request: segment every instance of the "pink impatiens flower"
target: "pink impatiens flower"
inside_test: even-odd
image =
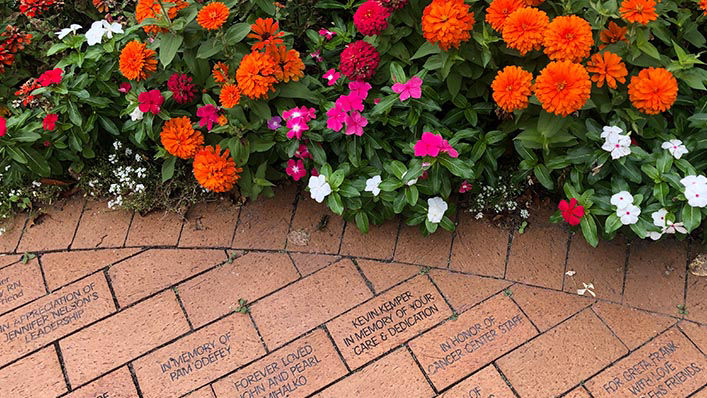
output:
[[[342,128],[345,121],[347,115],[345,111],[343,111],[340,106],[335,106],[327,111],[327,128],[331,129],[335,131],[340,131]]]
[[[352,135],[363,136],[363,128],[368,124],[368,120],[360,113],[356,111],[352,111],[349,115],[347,115],[345,120],[346,128],[345,135]]]
[[[197,115],[200,119],[199,122],[199,126],[202,127],[206,126],[208,130],[211,130],[214,123],[217,123],[219,118],[218,112],[218,108],[212,104],[208,104],[197,109]]]
[[[584,207],[579,204],[576,198],[571,198],[569,202],[565,200],[561,200],[558,205],[559,210],[560,209],[563,219],[568,223],[573,226],[580,225],[581,219],[585,213]]]
[[[164,103],[164,98],[161,93],[159,89],[155,89],[145,92],[139,94],[138,98],[139,106],[139,110],[144,113],[150,112],[155,115],[159,113],[161,109],[161,105]]]
[[[283,118],[286,122],[286,125],[288,129],[287,136],[290,139],[294,138],[301,139],[303,131],[309,130],[308,122],[316,118],[316,110],[313,108],[308,108],[305,106],[300,107],[296,107],[283,112]]]
[[[298,139],[298,140],[302,138],[302,133],[310,128],[306,123],[304,118],[299,117],[297,118],[289,119],[287,122],[287,128],[289,129],[287,133],[287,138],[291,139],[294,138]]]
[[[319,35],[324,36],[327,40],[331,40],[336,34],[336,32],[330,31],[324,28],[323,28],[318,31]]]
[[[294,156],[300,159],[312,158],[312,156],[308,150],[307,146],[304,144],[300,144],[298,148],[295,152]]]
[[[434,134],[430,132],[424,132],[420,140],[418,140],[414,147],[414,155],[420,157],[429,156],[436,157],[441,153],[447,153],[450,157],[454,158],[458,157],[458,152],[449,144],[447,140],[443,139],[441,135]]]
[[[417,99],[421,98],[421,93],[422,79],[415,76],[410,79],[405,83],[396,83],[392,86],[392,90],[396,93],[400,94],[400,100],[404,101],[411,97]]]
[[[354,110],[361,112],[365,109],[362,100],[362,98],[354,94],[350,94],[345,96],[341,96],[337,99],[336,104],[337,107],[341,108],[342,111],[346,112]]]
[[[324,79],[328,81],[328,86],[331,86],[336,85],[337,82],[340,77],[341,76],[339,72],[332,68],[327,71],[323,76]]]
[[[358,97],[364,100],[368,97],[368,93],[372,86],[369,83],[361,81],[353,81],[348,84],[350,91],[350,95]]]
[[[121,93],[125,94],[131,91],[131,84],[128,82],[124,82],[120,84],[119,87],[118,91]]]
[[[289,159],[287,165],[286,171],[287,175],[291,176],[295,181],[299,181],[301,178],[306,176],[306,170],[304,166],[303,161],[299,159],[295,161],[294,159]]]
[[[7,122],[5,118],[1,117],[0,118],[0,137],[4,136],[6,133],[7,129],[6,124]]]
[[[465,193],[471,190],[472,188],[472,184],[471,184],[466,180],[464,180],[461,184],[458,191],[460,193]]]

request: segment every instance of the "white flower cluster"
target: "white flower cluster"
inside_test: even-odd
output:
[[[524,187],[513,183],[509,178],[499,177],[496,186],[482,186],[479,192],[472,203],[469,204],[469,211],[476,214],[475,218],[479,219],[483,218],[483,212],[490,211],[494,213],[513,212],[519,210],[521,217],[525,219],[530,215],[526,209],[527,205],[519,204],[516,199],[521,195]]]
[[[118,165],[118,153],[109,154],[109,162],[117,166],[113,171],[113,176],[117,178],[118,182],[110,185],[109,189],[109,193],[116,196],[108,202],[108,208],[114,208],[123,205],[123,195],[130,194],[140,194],[145,192],[146,187],[140,180],[147,178],[147,171],[146,167],[138,167]],[[123,148],[122,143],[115,141],[112,146],[116,152]],[[130,156],[134,153],[129,147],[125,151],[125,156]],[[139,162],[143,159],[136,154],[135,160]],[[90,181],[88,185],[92,187],[98,182]]]
[[[685,188],[685,193],[684,193],[689,205],[693,207],[704,208],[707,204],[707,178],[703,175],[689,175],[680,180]]]
[[[611,204],[616,207],[616,215],[620,218],[622,225],[627,225],[636,224],[638,221],[638,217],[642,210],[637,206],[633,204],[634,198],[628,191],[622,191],[613,195],[610,200]]]
[[[628,155],[631,153],[630,144],[631,146],[631,139],[629,135],[625,134],[621,128],[617,126],[605,126],[600,137],[605,139],[602,149],[611,153],[611,157],[615,160]]]

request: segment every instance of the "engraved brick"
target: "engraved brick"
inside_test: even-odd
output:
[[[343,260],[294,283],[254,304],[251,309],[253,317],[268,347],[272,348],[283,344],[361,303],[372,296],[370,291],[361,277],[351,260]]]
[[[401,347],[396,351],[367,366],[358,372],[354,373],[326,389],[315,397],[320,398],[367,397],[409,397],[422,398],[434,396],[434,392],[427,382],[408,351]]]
[[[468,398],[472,397],[485,398],[489,397],[496,398],[515,398],[515,396],[498,372],[491,364],[473,375],[464,380],[441,395],[439,398]]]
[[[409,345],[431,381],[439,389],[443,389],[488,364],[495,359],[518,346],[537,334],[536,330],[514,302],[502,293],[461,314],[456,320],[449,320],[410,342]]]
[[[67,373],[72,385],[80,385],[149,351],[187,332],[189,327],[173,291],[165,291],[86,328],[60,341],[60,345]]]
[[[364,303],[331,321],[326,326],[349,367],[355,369],[396,347],[452,315],[451,310],[437,290],[427,277],[421,275],[390,290],[384,294]]]
[[[211,386],[206,386],[185,396],[182,398],[215,398],[215,396],[212,390]]]
[[[76,390],[63,398],[138,398],[138,394],[130,373],[127,367],[122,367]]]
[[[53,398],[63,393],[67,390],[55,348],[50,346],[4,368],[0,370],[0,397],[35,398]]]
[[[216,249],[197,250],[177,249],[156,249],[141,253],[110,268],[109,273],[116,297],[121,307],[126,306],[216,265],[227,259],[224,251]]]
[[[330,340],[322,329],[318,329],[313,332],[300,338],[257,361],[214,383],[213,387],[217,398],[250,397],[249,392],[255,397],[279,397],[300,398],[305,397],[343,376],[347,371]]]
[[[609,397],[617,398],[643,396],[648,397],[682,398],[687,396],[703,387],[707,381],[707,360],[704,354],[700,353],[691,342],[675,328],[672,328],[647,344],[616,363],[584,384],[595,398]]]
[[[42,255],[42,264],[48,286],[50,290],[54,290],[59,287],[106,267],[130,256],[140,251],[140,249],[134,248],[126,249],[106,249],[91,251],[82,251],[60,252],[50,253]]]
[[[275,253],[250,253],[236,259],[230,264],[226,264],[179,285],[178,290],[182,301],[189,316],[195,327],[200,326],[223,315],[235,310],[240,299],[244,299],[248,302],[254,301],[295,280],[299,277],[295,268],[287,254]]]
[[[76,282],[0,317],[0,339],[3,343],[0,347],[0,366],[77,330],[88,324],[106,316],[113,312],[115,308],[105,277],[101,274],[96,274]]]
[[[0,269],[0,314],[4,313],[18,307],[47,293],[43,281],[38,260],[34,259],[26,264],[19,262],[13,265]]]
[[[178,397],[234,370],[240,366],[264,354],[265,350],[249,317],[239,313],[229,316],[197,331],[151,353],[135,361],[134,367],[144,398]]]
[[[566,392],[603,368],[627,352],[626,348],[621,343],[589,308],[498,360],[497,364],[520,396],[529,398],[555,396]]]

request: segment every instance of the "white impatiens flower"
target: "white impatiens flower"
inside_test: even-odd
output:
[[[448,204],[440,197],[428,198],[428,209],[427,220],[432,223],[439,223],[443,218],[444,214],[448,208]]]
[[[122,26],[116,22],[110,23],[106,20],[102,20],[93,22],[90,29],[86,33],[86,37],[88,45],[91,46],[101,43],[102,39],[105,34],[109,39],[112,38],[113,33],[124,33]]]
[[[378,196],[381,190],[380,191],[379,185],[381,184],[382,180],[381,176],[377,175],[367,180],[366,183],[365,191],[370,192],[375,196]]]
[[[319,203],[322,203],[325,197],[332,193],[332,190],[324,175],[310,177],[308,184],[310,191],[311,198],[315,200]]]
[[[639,207],[632,204],[624,208],[617,209],[616,214],[620,219],[623,225],[630,225],[638,223],[638,216],[640,215],[641,211]]]
[[[662,146],[663,149],[667,149],[674,158],[679,159],[684,155],[688,153],[687,147],[683,144],[681,140],[676,139],[672,139],[663,143]]]
[[[651,214],[653,221],[654,225],[661,228],[660,232],[655,231],[649,232],[649,237],[654,240],[657,240],[661,238],[663,234],[674,234],[676,233],[687,234],[688,232],[683,223],[675,223],[667,218],[668,211],[665,209],[661,209]]]
[[[136,121],[144,119],[143,118],[144,114],[139,108],[139,106],[136,106],[135,108],[129,115],[132,121]]]
[[[664,208],[652,213],[651,216],[653,220],[653,224],[656,226],[661,227],[661,228],[666,226],[666,217],[668,213],[667,209],[664,209]]]
[[[602,145],[602,149],[611,153],[612,159],[615,160],[628,155],[631,153],[630,144],[631,146],[631,140],[629,136],[622,134],[623,130],[619,127],[615,126],[605,126],[600,136],[605,139],[605,143]]]
[[[61,40],[65,37],[71,33],[72,33],[76,34],[79,29],[82,29],[82,26],[77,24],[72,24],[67,28],[62,29],[54,34],[57,35],[59,40]]]
[[[610,202],[612,205],[617,207],[617,209],[622,209],[629,206],[633,204],[633,196],[629,192],[625,191],[620,192],[615,194],[611,197]]]
[[[685,186],[685,192],[684,194],[690,206],[702,208],[707,206],[707,177],[701,175],[697,176],[691,175],[683,178],[679,181]]]

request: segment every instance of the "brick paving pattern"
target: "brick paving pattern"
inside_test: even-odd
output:
[[[276,197],[239,207],[225,201],[198,205],[184,217],[160,213],[141,215],[108,210],[105,203],[72,197],[50,208],[43,217],[30,223],[25,215],[8,222],[0,239],[0,398],[229,398],[233,397],[402,398],[552,398],[707,398],[707,279],[688,274],[688,259],[702,248],[698,242],[604,242],[595,250],[564,226],[545,222],[549,209],[538,210],[523,235],[460,213],[456,233],[443,232],[426,239],[416,229],[394,220],[364,235],[292,186],[281,188]],[[579,296],[577,292],[592,283],[593,288]]]

